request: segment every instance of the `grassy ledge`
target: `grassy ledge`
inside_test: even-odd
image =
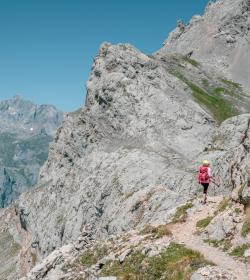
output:
[[[185,56],[183,59],[185,59],[183,60],[187,62],[192,65],[193,65],[193,66],[198,68],[200,65],[200,63],[195,60],[190,58],[190,57]]]
[[[222,82],[227,85],[234,88],[241,90],[242,88],[242,86],[240,84],[230,80],[225,79],[221,79],[221,83]]]
[[[227,239],[219,240],[208,239],[204,240],[204,242],[215,247],[219,247],[220,248],[224,251],[228,251],[232,246],[231,240]]]
[[[182,206],[178,207],[174,216],[172,220],[172,223],[183,222],[185,222],[187,217],[187,210],[193,207],[193,204],[190,202]]]
[[[223,198],[223,199],[219,204],[217,209],[214,214],[216,215],[220,213],[225,211],[226,209],[227,208],[232,206],[232,202],[231,202],[230,198]]]
[[[156,227],[151,225],[146,225],[140,232],[139,234],[141,235],[145,235],[149,234],[152,237],[156,239],[158,238],[162,238],[164,236],[168,236],[172,235],[171,231],[168,229],[167,225],[160,225]]]
[[[192,93],[195,99],[201,106],[206,108],[213,116],[215,120],[219,123],[221,123],[225,120],[231,117],[238,115],[239,113],[232,103],[225,98],[222,93],[222,88],[213,89],[212,91],[208,89],[206,90],[200,87],[200,86],[189,80],[178,70],[172,70],[168,72],[184,82],[192,91]],[[209,84],[208,80],[202,79],[203,86],[207,88]],[[232,95],[231,92],[223,88],[223,92]]]
[[[118,277],[118,279],[127,280],[143,280],[147,279],[154,280],[164,279],[171,280],[176,280],[189,279],[193,272],[200,268],[212,263],[204,259],[204,258],[199,252],[188,249],[181,245],[175,243],[171,243],[169,247],[164,251],[158,255],[153,257],[148,257],[140,252],[141,251],[136,251],[126,258],[124,262],[114,261],[108,263],[102,268],[101,276],[108,276],[112,275]]]

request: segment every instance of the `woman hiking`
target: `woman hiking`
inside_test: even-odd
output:
[[[200,183],[203,187],[204,200],[203,203],[206,204],[207,200],[207,194],[208,188],[212,178],[212,171],[210,167],[210,164],[208,160],[204,160],[202,166],[200,166],[199,171],[199,185]]]

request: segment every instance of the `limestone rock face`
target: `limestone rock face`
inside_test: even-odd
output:
[[[159,52],[160,55],[175,53],[189,54],[193,58],[205,63],[214,69],[219,69],[228,77],[240,83],[244,86],[246,91],[250,94],[250,83],[249,79],[250,71],[249,55],[250,55],[249,41],[250,19],[250,0],[219,0],[214,2],[209,3],[203,16],[196,16],[191,20],[189,24],[180,26],[179,22],[176,29],[170,35],[168,39],[164,42],[164,46]]]
[[[223,269],[219,267],[215,267],[209,266],[200,269],[192,275],[191,280],[237,280],[238,278],[230,271],[226,271]]]
[[[249,163],[248,142],[248,114],[227,120],[217,129],[216,123],[205,108],[199,105],[183,80],[179,79],[171,73],[172,61],[159,61],[153,57],[146,56],[130,45],[121,45],[113,46],[105,42],[101,47],[98,55],[95,60],[90,78],[87,84],[88,92],[86,106],[74,113],[68,115],[63,125],[59,130],[50,151],[49,159],[42,169],[38,188],[34,192],[26,193],[19,201],[19,211],[26,213],[24,217],[27,229],[31,232],[39,253],[43,256],[66,243],[77,238],[86,224],[93,225],[95,234],[102,235],[118,233],[151,222],[165,222],[169,221],[177,205],[192,197],[197,190],[197,168],[204,156],[212,160],[214,172],[223,182],[218,192],[229,193],[233,186],[244,180],[244,167]],[[184,69],[189,64],[184,62]],[[193,68],[185,70],[191,72]],[[233,161],[234,169],[230,165]]]
[[[249,148],[250,150],[250,114],[243,114],[242,115],[231,118],[225,121],[219,128],[215,130],[212,139],[203,155],[203,157],[210,159],[213,164],[214,181],[216,185],[216,191],[218,192],[222,189],[226,189],[230,190],[239,188],[238,190],[246,184],[250,173],[249,167],[250,159]]]
[[[95,60],[90,78],[87,84],[88,90],[86,106],[75,113],[68,115],[62,127],[58,132],[50,151],[49,159],[42,170],[39,184],[45,187],[39,187],[33,192],[27,193],[20,199],[19,206],[27,214],[25,218],[28,228],[32,233],[35,242],[39,242],[39,251],[43,255],[77,237],[85,224],[91,224],[99,235],[121,232],[152,221],[168,221],[175,206],[184,201],[196,191],[192,184],[193,174],[186,170],[191,159],[204,150],[208,138],[216,124],[206,111],[196,104],[189,92],[184,90],[185,85],[167,72],[165,68],[130,45],[120,45],[114,46],[105,43],[101,47],[100,52]],[[32,199],[35,192],[36,200]]]

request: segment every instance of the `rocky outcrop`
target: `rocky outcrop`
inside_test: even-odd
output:
[[[196,104],[190,92],[186,91],[184,83],[173,76],[161,65],[129,45],[117,45],[103,44],[95,61],[90,78],[87,84],[88,92],[86,107],[73,114],[68,115],[63,126],[58,132],[54,143],[51,147],[49,158],[41,173],[40,181],[45,187],[38,188],[33,192],[25,194],[20,200],[19,208],[30,214],[26,216],[27,227],[32,233],[35,242],[39,242],[38,251],[43,255],[68,242],[77,238],[86,222],[92,224],[97,234],[101,235],[121,232],[152,221],[168,221],[175,206],[183,202],[197,190],[192,186],[193,174],[185,169],[190,165],[190,160],[202,152],[215,124],[213,120],[206,111]],[[36,200],[32,199],[35,192]]]
[[[63,126],[58,132],[54,143],[51,147],[49,159],[41,171],[40,186],[33,192],[27,193],[20,199],[19,210],[28,213],[24,217],[27,228],[33,235],[33,244],[37,244],[37,252],[42,256],[78,237],[86,223],[93,225],[95,234],[100,236],[122,232],[147,223],[169,221],[176,206],[194,195],[197,190],[196,168],[204,156],[212,160],[216,176],[220,178],[222,183],[219,192],[229,193],[235,185],[244,180],[244,167],[248,162],[248,153],[245,148],[248,144],[247,127],[249,115],[243,115],[227,120],[217,130],[215,120],[208,114],[207,110],[197,104],[191,92],[187,90],[185,82],[170,73],[168,61],[163,63],[142,54],[130,45],[117,45],[103,44],[95,61],[88,84],[88,94],[85,108],[68,115]],[[229,138],[236,140],[228,142]]]
[[[225,270],[219,267],[208,266],[200,269],[192,275],[191,280],[237,280],[238,278],[229,271],[225,271]]]
[[[23,99],[19,95],[11,99],[0,102],[0,207],[5,207],[18,198],[21,193],[35,185],[37,181],[40,168],[46,160],[48,156],[49,143],[52,141],[57,128],[61,124],[63,115],[52,106],[45,105],[39,106]]]
[[[184,26],[179,23],[176,29],[170,34],[169,38],[165,41],[164,46],[158,53],[161,56],[166,54],[177,53],[186,54],[199,61],[204,62],[207,66],[215,70],[220,71],[229,78],[242,84],[247,92],[250,93],[250,86],[249,77],[250,71],[249,58],[249,52],[250,8],[250,4],[249,0],[219,0],[214,2],[210,1],[203,16],[194,16],[190,23]]]

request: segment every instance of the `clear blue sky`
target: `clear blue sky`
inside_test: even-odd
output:
[[[67,0],[0,0],[0,100],[6,99],[18,94],[38,104],[52,104],[64,111],[73,111],[84,104],[85,94],[85,83],[88,78],[93,58],[97,53],[100,45],[103,41],[108,41],[113,43],[128,42],[134,45],[145,53],[152,53],[161,47],[168,34],[176,25],[177,19],[182,19],[187,22],[195,14],[202,14],[208,0]]]

